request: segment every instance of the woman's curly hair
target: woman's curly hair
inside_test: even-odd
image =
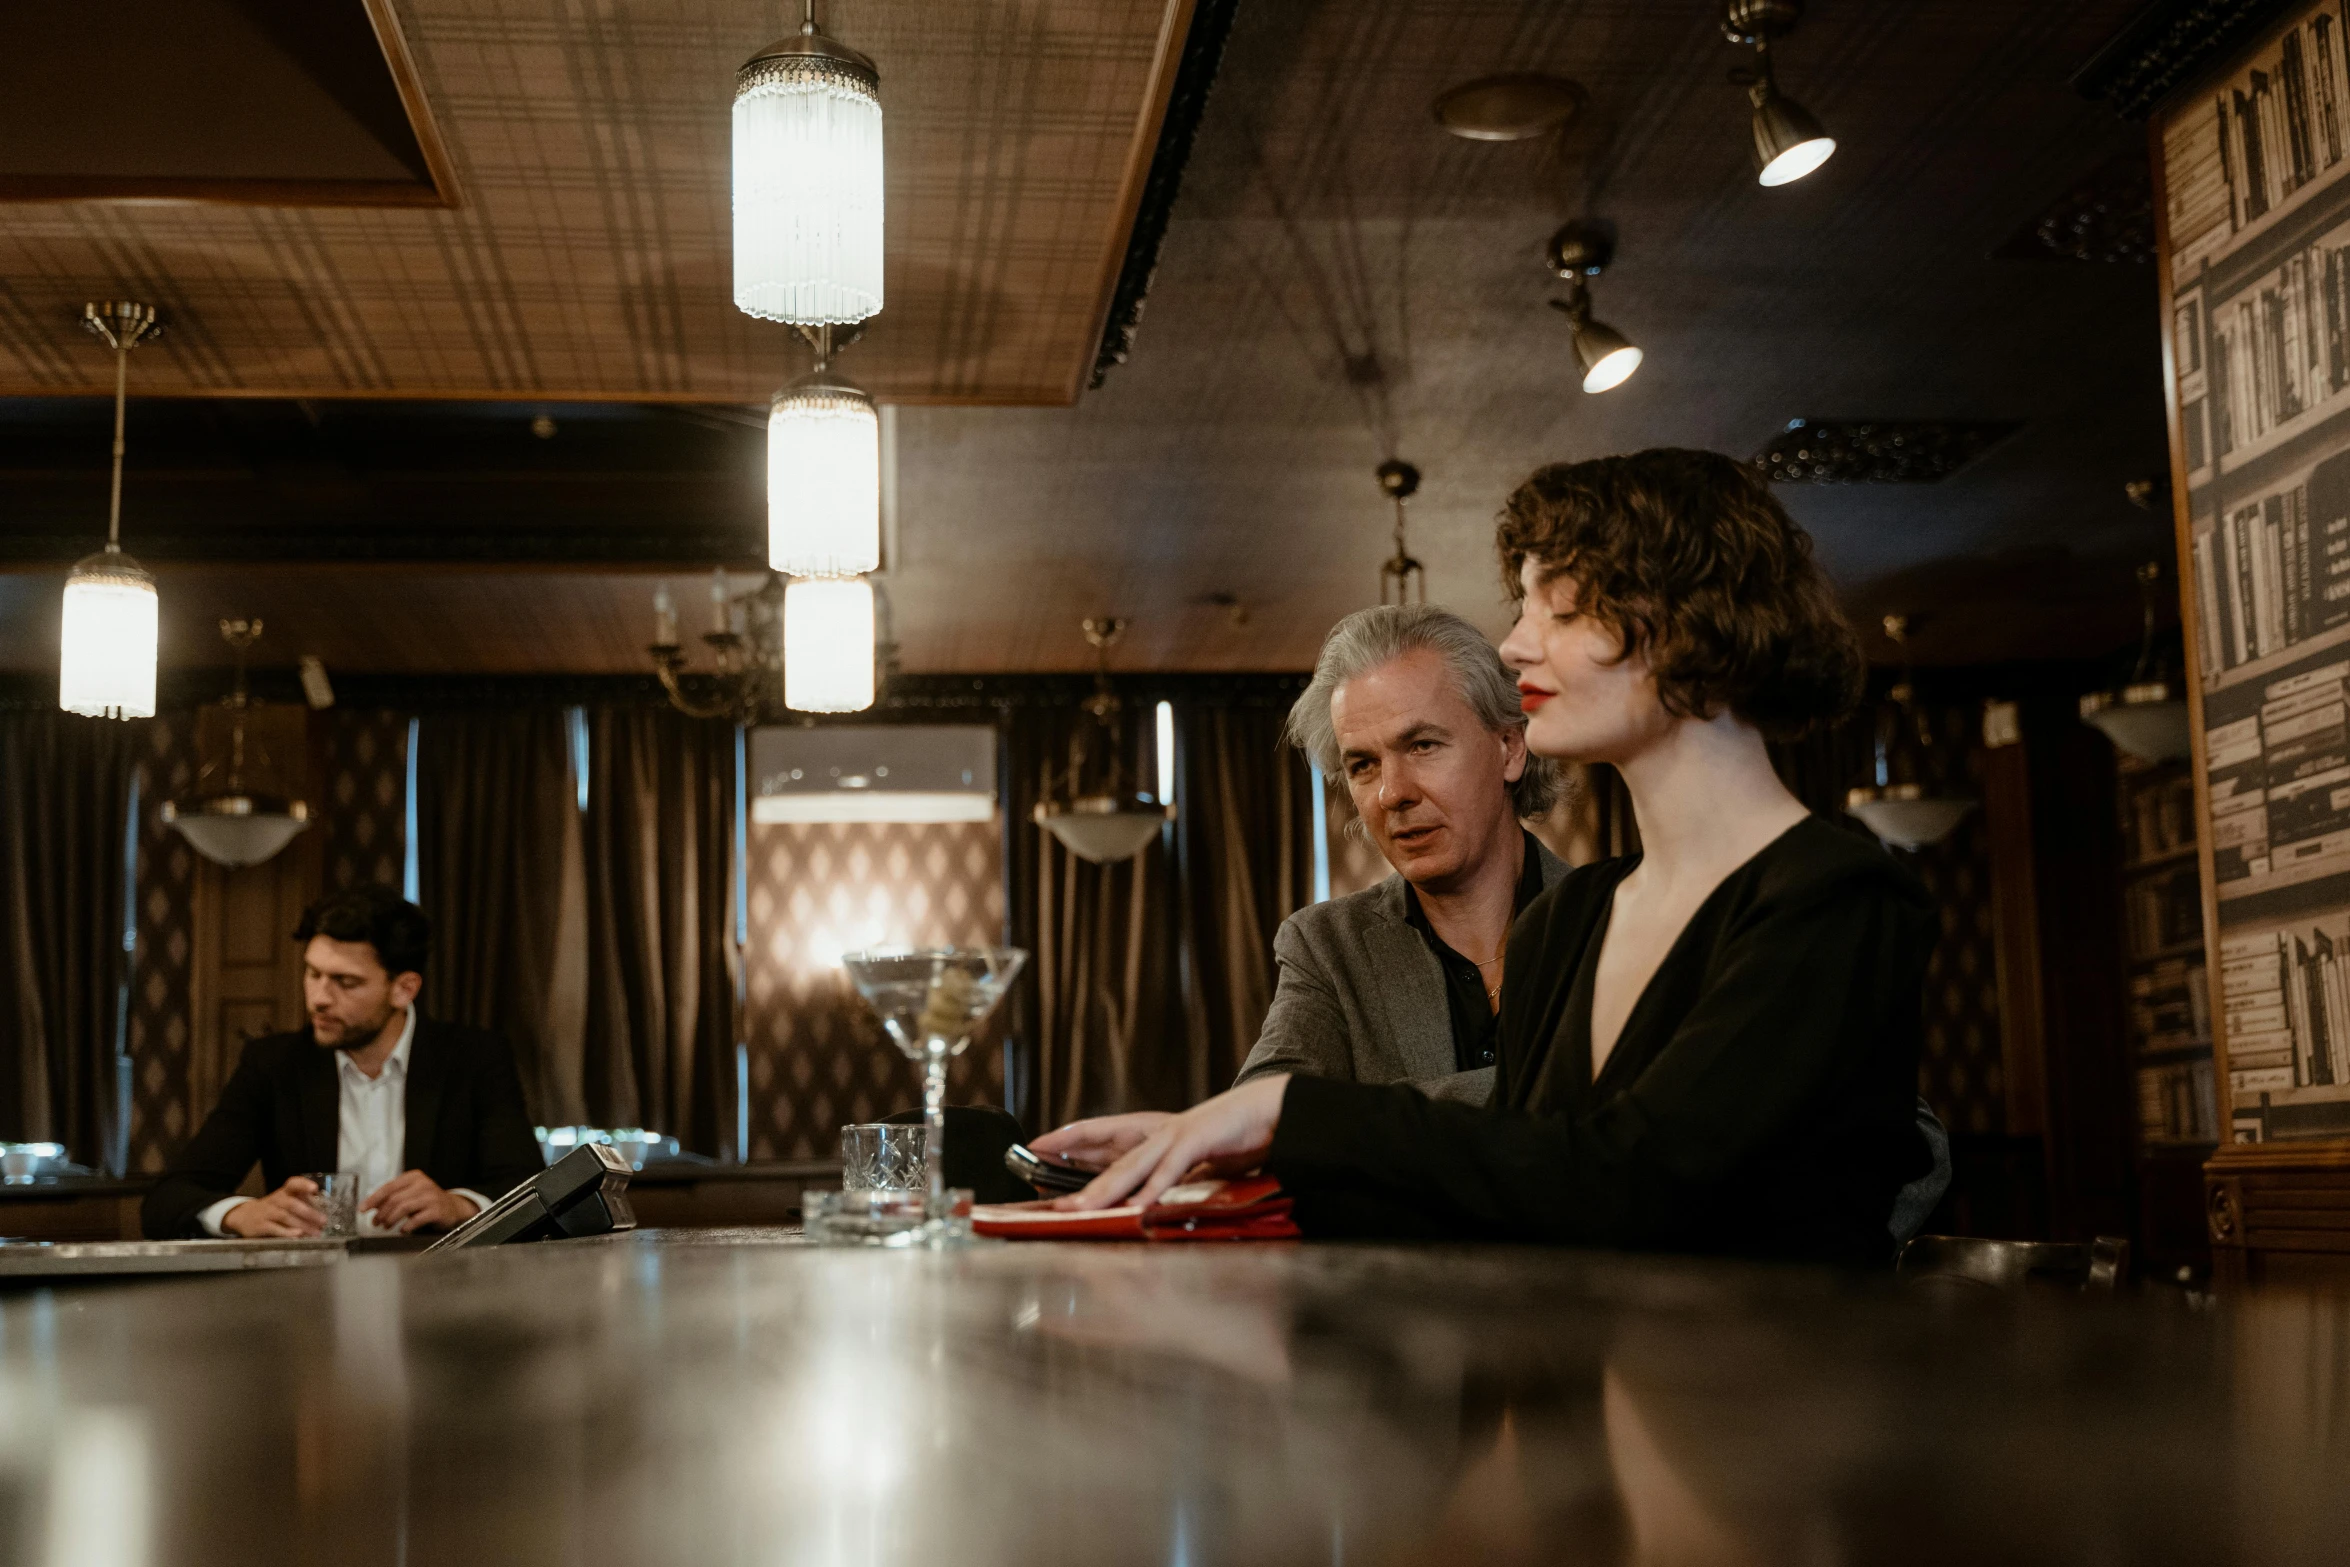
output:
[[[1859,701],[1866,671],[1859,643],[1813,556],[1811,541],[1751,469],[1717,452],[1662,448],[1539,469],[1508,498],[1496,535],[1508,592],[1522,594],[1521,566],[1533,559],[1540,583],[1565,576],[1576,584],[1578,608],[1613,628],[1629,654],[1644,654],[1666,712],[1701,719],[1726,709],[1774,739],[1794,738],[1842,717]]]

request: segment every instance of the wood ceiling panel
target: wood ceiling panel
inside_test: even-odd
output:
[[[462,207],[447,211],[77,203],[13,208],[0,240],[0,395],[109,392],[110,363],[74,322],[83,299],[127,295],[157,302],[178,328],[137,358],[136,387],[144,393],[759,401],[804,364],[788,329],[744,317],[731,306],[730,111],[733,70],[759,45],[796,24],[799,7],[710,0],[398,0],[393,8],[448,154]],[[843,366],[887,401],[1052,404],[1071,402],[1090,367],[1190,8],[1185,0],[842,0],[824,8],[826,28],[876,59],[882,73],[889,175],[887,307]]]

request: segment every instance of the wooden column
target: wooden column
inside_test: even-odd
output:
[[[2013,740],[1987,746],[1983,760],[1983,802],[1990,847],[2009,1135],[2039,1138],[2049,1235],[2057,1240],[2130,1235],[2133,1215],[2129,1082],[2121,991],[2114,978],[2122,969],[2111,750],[2104,738],[2081,724],[2068,697],[2054,696],[2014,704]]]

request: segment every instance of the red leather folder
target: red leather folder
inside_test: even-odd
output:
[[[975,1233],[1009,1239],[1052,1240],[1066,1239],[1188,1241],[1295,1239],[1300,1233],[1290,1217],[1291,1203],[1273,1177],[1257,1176],[1231,1180],[1208,1180],[1170,1187],[1155,1204],[1122,1206],[1084,1212],[1056,1209],[1043,1202],[975,1206],[971,1213]]]

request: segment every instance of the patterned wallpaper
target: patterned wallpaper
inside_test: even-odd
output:
[[[1982,809],[1978,808],[1945,841],[1902,856],[1934,896],[1942,918],[1942,937],[1929,964],[1925,989],[1925,1041],[1920,1090],[1952,1133],[1998,1135],[2007,1130],[1989,842]],[[1943,792],[1982,799],[1979,702],[1929,707],[1935,743],[1929,754],[1928,777]]]
[[[371,883],[400,888],[404,874],[407,747],[410,715],[385,709],[336,709],[311,716],[311,808],[321,891]]]
[[[837,1151],[839,1127],[920,1106],[920,1070],[891,1046],[836,964],[839,953],[869,944],[946,945],[1001,941],[1005,917],[1001,827],[993,823],[922,825],[892,824],[755,825],[750,829],[746,1024],[750,1047],[750,1153],[754,1161],[830,1157]],[[951,1066],[949,1103],[1004,1103],[1003,1049],[998,1038],[982,1038]]]
[[[161,820],[161,804],[192,786],[196,770],[194,711],[163,712],[145,723],[137,774],[140,818],[135,886],[137,904],[128,1037],[132,1068],[132,1111],[127,1166],[133,1172],[159,1170],[170,1150],[189,1134],[188,1072],[191,1031],[192,915],[196,859],[182,837]]]

